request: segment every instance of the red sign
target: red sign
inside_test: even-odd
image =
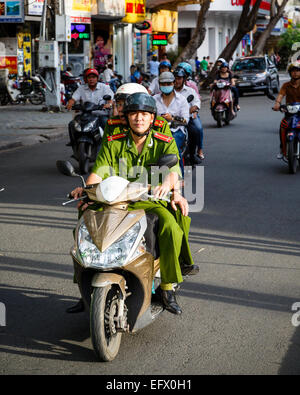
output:
[[[15,56],[9,56],[3,57],[1,55],[0,60],[0,69],[6,68],[8,69],[10,74],[16,74],[18,73],[17,66],[17,57]]]
[[[271,5],[269,1],[267,0],[263,0],[261,3],[259,8],[265,10],[269,11],[271,9]],[[243,6],[246,0],[231,0],[231,5],[234,6]],[[253,6],[256,2],[256,0],[251,0],[251,6]]]

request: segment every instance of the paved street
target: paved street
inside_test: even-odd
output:
[[[72,244],[72,230],[76,222],[76,207],[62,207],[66,194],[77,185],[77,180],[60,175],[55,168],[56,159],[70,159],[70,148],[66,147],[66,137],[40,144],[0,152],[0,189],[5,186],[5,191],[0,193],[0,229],[1,233],[0,254],[0,301],[6,306],[6,326],[0,328],[1,374],[151,374],[155,375],[248,374],[300,374],[300,328],[292,325],[292,305],[300,300],[300,273],[299,216],[300,174],[289,175],[287,165],[276,159],[278,148],[278,126],[282,115],[271,110],[272,102],[262,95],[245,95],[240,101],[242,110],[229,127],[218,129],[208,110],[208,102],[204,103],[201,114],[205,132],[204,191],[206,203],[202,212],[192,214],[190,241],[195,262],[201,266],[199,275],[188,278],[179,291],[178,300],[184,311],[180,318],[165,311],[158,320],[135,336],[124,335],[118,357],[111,363],[96,362],[91,343],[87,314],[67,315],[64,310],[76,301],[79,294],[72,280],[72,267],[69,251]]]

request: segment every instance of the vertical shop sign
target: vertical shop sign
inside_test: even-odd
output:
[[[22,0],[0,0],[0,24],[1,22],[10,23],[20,23],[24,22],[24,1]]]
[[[122,22],[127,23],[137,23],[142,22],[144,21],[146,16],[145,13],[146,8],[145,5],[146,0],[126,0],[125,13],[125,18],[122,19]]]

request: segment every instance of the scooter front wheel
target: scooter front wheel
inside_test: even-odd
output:
[[[109,285],[105,287],[94,288],[90,310],[90,329],[92,342],[94,350],[98,358],[102,361],[112,361],[117,355],[119,351],[121,341],[122,333],[117,332],[115,324],[116,324],[115,320],[118,315],[118,302],[120,289],[116,286]]]
[[[81,142],[79,145],[78,149],[79,163],[79,167],[81,174],[87,174],[89,170],[89,157],[87,152],[88,148],[86,143],[85,142]]]
[[[223,116],[221,112],[217,112],[216,115],[217,126],[220,128],[224,125],[222,125],[222,120]]]

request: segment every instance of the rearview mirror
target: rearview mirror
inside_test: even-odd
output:
[[[161,167],[166,166],[169,168],[171,168],[177,164],[178,160],[177,155],[175,154],[168,154],[159,158],[156,164],[157,166]]]
[[[106,102],[107,101],[111,100],[111,96],[109,95],[104,95],[103,98]]]
[[[61,173],[67,176],[78,176],[76,173],[74,168],[72,164],[68,161],[63,161],[60,160],[56,161],[56,166],[60,173]]]

